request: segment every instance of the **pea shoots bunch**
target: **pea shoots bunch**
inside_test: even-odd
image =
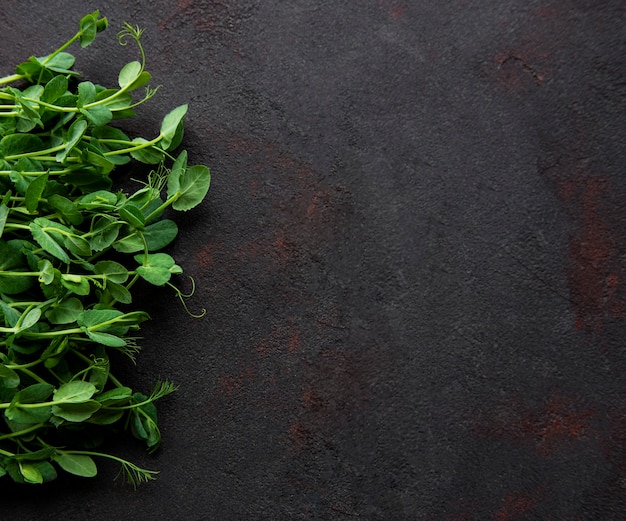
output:
[[[162,251],[179,233],[175,221],[164,217],[168,208],[185,212],[202,202],[211,184],[209,169],[202,165],[188,166],[186,150],[173,154],[182,142],[186,104],[170,111],[163,119],[157,137],[131,139],[115,123],[135,115],[135,109],[158,92],[150,86],[140,29],[127,24],[118,35],[120,45],[134,40],[141,58],[121,67],[115,88],[82,81],[73,67],[76,58],[65,50],[76,42],[86,48],[109,23],[97,11],[82,18],[77,33],[56,51],[44,57],[32,57],[16,67],[15,74],[0,79],[0,475],[20,483],[37,484],[56,479],[59,469],[85,478],[97,475],[97,458],[111,459],[121,464],[121,475],[134,485],[154,478],[156,472],[99,449],[107,431],[128,431],[154,451],[161,441],[155,401],[177,389],[170,381],[158,381],[147,395],[125,386],[111,371],[111,362],[119,352],[134,361],[139,350],[137,334],[141,323],[149,318],[146,312],[133,309],[133,289],[138,281],[174,288],[182,302],[184,296],[170,280],[183,272],[172,256]],[[113,188],[112,171],[134,160],[152,166],[150,174],[130,194]]]

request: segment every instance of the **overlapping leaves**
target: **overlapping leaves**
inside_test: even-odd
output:
[[[171,255],[162,251],[179,233],[175,221],[165,217],[165,210],[188,211],[202,202],[210,186],[209,168],[201,165],[188,166],[186,150],[173,155],[182,142],[187,104],[167,112],[155,137],[130,137],[115,124],[121,119],[133,116],[137,107],[154,96],[157,90],[149,87],[151,76],[145,69],[145,55],[140,42],[141,30],[126,23],[118,37],[122,45],[130,37],[138,46],[142,59],[125,64],[120,71],[114,88],[83,81],[73,69],[75,57],[66,50],[74,41],[86,48],[108,23],[97,11],[81,19],[77,34],[53,53],[42,57],[32,57],[16,67],[15,74],[0,79],[0,124],[0,415],[0,476],[7,475],[19,483],[39,484],[56,478],[58,470],[90,478],[98,473],[94,457],[108,458],[120,463],[124,475],[134,485],[153,478],[155,473],[114,455],[92,449],[109,429],[128,430],[154,451],[161,441],[154,402],[176,390],[170,382],[159,382],[148,396],[123,385],[111,372],[111,354],[118,351],[134,360],[139,349],[136,335],[142,322],[149,318],[145,312],[132,309],[133,289],[143,284],[172,287],[181,296],[171,280],[183,271]],[[147,181],[130,194],[114,189],[110,172],[132,160],[156,166]]]

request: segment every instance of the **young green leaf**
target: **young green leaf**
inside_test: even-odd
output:
[[[9,213],[9,208],[4,203],[0,203],[0,238],[2,237]]]
[[[41,198],[45,189],[48,178],[48,173],[35,178],[29,184],[25,194],[25,199],[24,203],[28,212],[33,214],[37,211]]]
[[[192,209],[203,201],[209,189],[211,178],[209,168],[203,165],[195,165],[186,169],[180,180],[180,185],[174,197],[175,199],[172,205],[172,208],[179,211],[186,211]]]
[[[3,364],[0,364],[0,378],[1,384],[4,388],[13,389],[17,388],[20,383],[20,378],[18,374],[13,370],[7,367]]]
[[[58,99],[65,95],[68,89],[69,84],[68,80],[65,76],[61,75],[57,75],[52,78],[46,85],[40,99],[44,102],[51,104],[55,103]]]
[[[188,105],[186,104],[178,107],[169,112],[164,118],[161,125],[160,135],[162,136],[161,145],[165,150],[172,150],[178,146],[182,137],[181,132],[184,122],[184,118],[188,110]]]
[[[67,452],[59,451],[52,459],[64,470],[69,473],[77,476],[86,477],[93,477],[97,475],[97,468],[95,463],[91,457],[87,455],[73,454]]]
[[[70,260],[68,255],[66,252],[57,241],[57,239],[63,240],[55,230],[57,230],[55,223],[50,226],[46,219],[39,218],[29,224],[33,239],[46,251],[53,256],[65,263],[69,264]]]
[[[64,403],[60,405],[56,405],[52,406],[52,414],[59,418],[75,423],[84,422],[90,418],[96,412],[100,409],[101,405],[100,403],[94,400],[78,403]]]
[[[118,262],[106,260],[108,261],[100,261],[94,265],[94,273],[96,274],[105,276],[105,280],[116,283],[121,284],[125,283],[128,279],[129,275],[128,270]]]
[[[140,62],[136,61],[133,61],[128,63],[120,70],[118,78],[118,84],[122,89],[133,83],[137,79],[140,74],[142,70],[142,66]]]
[[[53,400],[56,402],[60,402],[76,404],[85,402],[91,398],[96,392],[96,388],[93,384],[79,380],[74,380],[61,385],[53,394]]]

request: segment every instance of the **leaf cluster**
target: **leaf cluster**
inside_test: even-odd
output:
[[[106,87],[81,80],[73,68],[75,58],[65,50],[75,41],[85,48],[108,23],[97,11],[82,18],[77,33],[51,55],[31,58],[17,66],[15,74],[0,79],[0,159],[0,476],[6,475],[19,483],[39,484],[56,478],[58,470],[89,478],[97,473],[94,456],[117,460],[125,477],[134,485],[153,478],[155,473],[116,456],[96,450],[108,431],[128,431],[154,451],[161,441],[155,402],[177,389],[171,382],[158,382],[149,395],[134,391],[115,378],[110,365],[115,351],[134,359],[138,352],[137,333],[148,313],[133,309],[133,289],[138,281],[157,286],[171,286],[182,297],[170,280],[183,272],[173,257],[162,251],[178,235],[176,221],[165,217],[167,208],[185,212],[202,202],[210,186],[210,171],[205,165],[188,165],[186,150],[172,155],[182,142],[186,104],[173,109],[163,118],[158,135],[152,138],[129,137],[114,124],[135,114],[136,107],[154,96],[140,39],[142,30],[127,24],[118,37],[122,45],[130,37],[139,49],[140,59],[122,66],[115,87]],[[131,194],[114,188],[111,174],[116,167],[134,161],[154,166],[150,175]],[[143,96],[135,95],[143,87]]]

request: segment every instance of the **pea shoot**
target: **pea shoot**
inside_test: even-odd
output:
[[[75,43],[86,48],[109,23],[97,11],[83,17],[76,34],[48,56],[30,58],[16,67],[14,74],[0,78],[0,474],[20,483],[39,484],[55,479],[61,470],[77,476],[92,477],[97,474],[96,460],[104,458],[119,463],[122,476],[134,486],[155,478],[156,471],[141,468],[118,456],[97,450],[106,432],[126,431],[145,443],[150,452],[157,449],[161,440],[155,402],[177,390],[170,381],[158,381],[147,395],[123,384],[112,372],[111,359],[115,351],[134,361],[140,349],[137,334],[148,313],[132,307],[136,282],[172,287],[183,303],[185,296],[172,281],[184,271],[171,255],[162,251],[179,234],[175,221],[166,217],[173,211],[188,211],[202,202],[210,186],[210,171],[205,165],[189,165],[186,150],[175,152],[181,145],[187,105],[176,107],[164,117],[157,135],[148,138],[127,136],[117,122],[134,116],[138,107],[155,96],[141,41],[142,30],[127,23],[117,37],[121,45],[134,41],[140,58],[121,67],[115,87],[107,87],[83,80],[73,68],[76,58],[66,50]],[[133,161],[151,165],[152,171],[132,194],[114,188],[111,174],[115,169]]]

